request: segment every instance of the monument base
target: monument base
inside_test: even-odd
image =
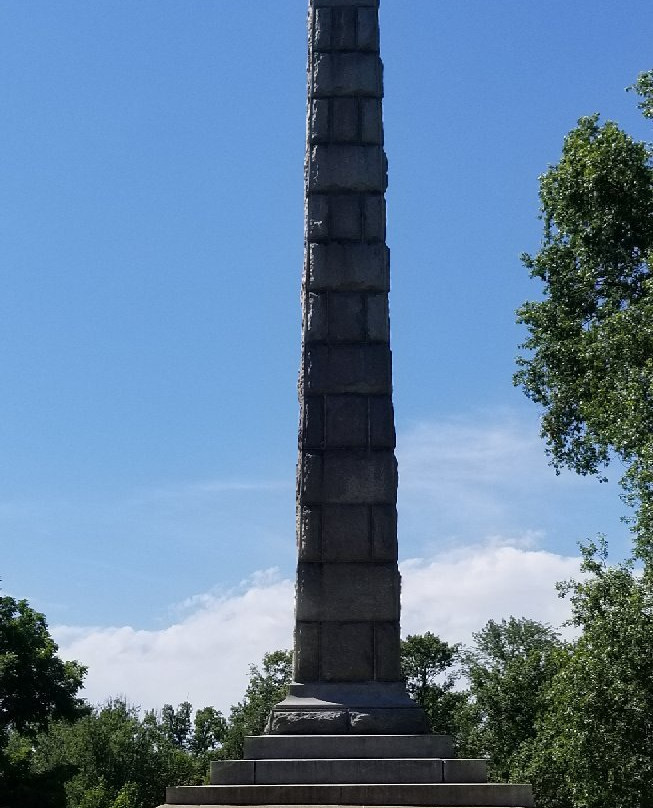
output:
[[[411,735],[429,732],[428,721],[424,711],[409,697],[403,682],[317,683],[291,683],[287,697],[273,708],[266,731],[273,735],[298,734],[302,735],[325,734],[329,735],[350,734]]]
[[[450,737],[420,734],[395,736],[373,735],[269,735],[246,738],[245,759],[237,761],[217,761],[211,764],[211,785],[167,788],[165,808],[180,806],[195,808],[207,806],[401,806],[491,808],[533,808],[531,786],[486,783],[486,760],[452,759],[452,743]]]

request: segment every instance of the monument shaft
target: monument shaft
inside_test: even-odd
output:
[[[386,163],[383,148],[382,109],[382,66],[379,54],[378,10],[376,2],[337,3],[315,1],[309,23],[309,84],[306,171],[306,245],[303,284],[303,343],[300,388],[300,438],[298,474],[298,563],[296,621],[296,677],[298,681],[399,681],[399,577],[397,567],[396,514],[397,483],[392,399],[388,307],[389,270],[385,234]]]
[[[337,705],[351,709],[338,712],[341,728],[334,712],[329,732],[351,731],[352,710],[374,707],[387,710],[402,706],[402,722],[410,718],[406,731],[420,731],[424,716],[407,697],[401,680],[399,618],[400,580],[397,563],[397,479],[388,314],[389,256],[385,241],[387,166],[383,145],[383,72],[379,44],[378,0],[311,0],[309,8],[308,109],[305,175],[305,262],[302,287],[303,333],[299,390],[300,414],[297,509],[298,557],[296,598],[295,681],[290,696],[299,699],[294,712],[303,707]],[[284,702],[272,713],[271,732],[298,731],[297,715],[283,714]],[[370,724],[367,731],[387,731],[385,713],[376,730]],[[320,715],[311,716],[317,732]]]

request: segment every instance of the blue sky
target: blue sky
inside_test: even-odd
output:
[[[302,241],[305,92],[305,0],[103,0],[0,0],[0,274],[0,576],[4,590],[32,601],[55,626],[129,627],[161,632],[178,620],[177,606],[235,591],[260,571],[276,567],[281,581],[292,577]],[[381,12],[386,94],[386,146],[390,163],[388,239],[392,252],[391,320],[400,469],[400,547],[404,560],[504,543],[571,559],[577,539],[604,529],[619,556],[628,550],[617,489],[549,470],[538,438],[537,412],[510,383],[521,333],[513,309],[538,293],[519,261],[520,252],[536,250],[540,240],[536,177],[558,158],[563,137],[579,116],[599,111],[642,140],[651,134],[625,87],[651,65],[651,2],[383,0]]]

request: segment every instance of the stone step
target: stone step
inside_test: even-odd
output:
[[[487,764],[486,760],[456,759],[401,758],[397,759],[358,759],[237,760],[212,762],[210,780],[211,785],[316,784],[371,784],[394,783],[484,783],[487,779]]]
[[[532,791],[530,785],[482,784],[467,783],[463,784],[442,783],[438,784],[298,785],[227,785],[170,787],[166,790],[167,805],[202,806],[221,805],[244,806],[297,805],[416,806],[483,808],[533,808]]]
[[[245,737],[244,757],[249,760],[268,759],[315,759],[319,758],[338,759],[369,758],[453,758],[453,741],[450,735],[418,735],[270,735]]]

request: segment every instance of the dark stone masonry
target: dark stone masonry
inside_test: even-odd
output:
[[[400,671],[400,579],[397,561],[397,481],[388,300],[390,270],[386,238],[385,198],[387,163],[383,147],[383,71],[379,46],[378,0],[309,0],[308,115],[305,175],[305,260],[302,287],[302,355],[299,384],[300,418],[297,476],[297,563],[294,677],[287,698],[273,708],[265,735],[245,739],[245,760],[213,762],[208,786],[168,788],[166,806],[254,805],[480,806],[533,806],[529,785],[487,784],[486,761],[455,759],[451,737],[430,734],[424,712],[409,698]]]
[[[326,3],[313,1],[309,10],[308,109],[305,179],[306,217],[305,263],[302,283],[303,337],[299,390],[300,412],[297,512],[298,552],[294,680],[288,698],[274,709],[269,726],[270,733],[426,733],[426,716],[407,696],[401,677],[399,613],[400,579],[397,564],[397,481],[388,305],[389,255],[385,240],[385,192],[387,185],[387,162],[383,146],[383,67],[380,59],[378,5],[372,2]]]

